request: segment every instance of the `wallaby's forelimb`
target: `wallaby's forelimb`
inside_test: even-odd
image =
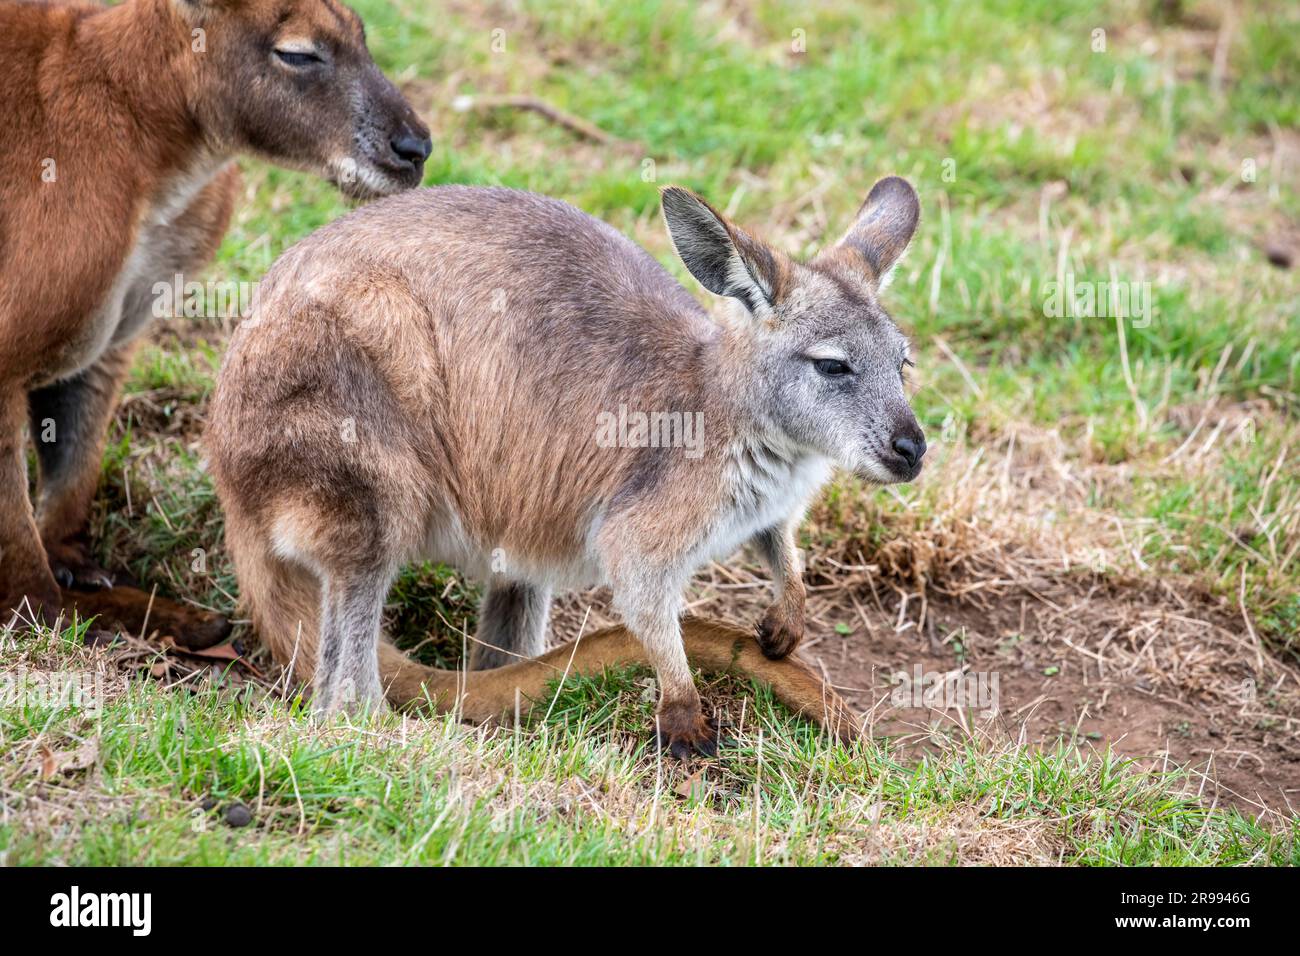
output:
[[[108,351],[94,363],[71,377],[28,392],[30,430],[39,467],[38,497],[35,510],[41,537],[53,573],[63,588],[112,584],[110,576],[92,560],[84,543],[76,538],[86,530],[91,503],[98,483],[108,426],[121,384],[128,373],[134,348],[130,343]]]
[[[799,565],[796,539],[797,523],[791,522],[783,526],[768,529],[756,536],[756,542],[773,575],[777,597],[758,624],[757,637],[765,655],[774,659],[782,658],[793,652],[803,638],[804,628],[805,590]]]
[[[383,693],[374,650],[373,636],[380,629],[384,598],[391,575],[362,573],[328,580],[324,586],[323,610],[320,629],[320,655],[316,671],[313,711],[323,714],[338,709],[362,708],[382,704]]]

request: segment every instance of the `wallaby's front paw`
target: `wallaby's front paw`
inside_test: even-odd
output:
[[[804,620],[802,612],[795,613],[788,610],[785,605],[778,603],[771,606],[757,626],[757,640],[764,655],[770,659],[781,659],[792,653],[802,640],[804,633]]]
[[[695,707],[662,707],[657,716],[656,747],[661,752],[666,751],[677,759],[684,760],[695,754],[707,757],[717,756],[719,742],[717,724],[705,717],[697,704]]]

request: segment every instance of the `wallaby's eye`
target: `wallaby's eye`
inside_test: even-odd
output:
[[[852,374],[852,369],[844,362],[833,359],[814,359],[814,365],[818,372],[829,377],[838,377]]]
[[[273,53],[285,65],[295,68],[306,68],[323,62],[322,58],[313,51],[280,49],[276,48]]]
[[[904,357],[900,366],[900,375],[905,375],[905,370],[908,368],[915,368],[915,363],[910,358]]]

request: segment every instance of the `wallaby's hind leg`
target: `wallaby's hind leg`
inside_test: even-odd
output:
[[[108,425],[121,384],[129,368],[132,349],[127,347],[111,350],[91,366],[69,378],[28,392],[30,430],[39,466],[39,480],[36,513],[42,539],[56,580],[65,588],[111,586],[110,576],[91,559],[85,533],[91,503],[97,486]]]
[[[330,575],[323,581],[321,599],[320,640],[313,684],[313,710],[320,715],[339,710],[350,711],[380,707],[385,699],[379,676],[378,647],[383,602],[391,582],[391,575],[366,571],[360,574]]]
[[[495,668],[538,656],[545,650],[545,635],[551,598],[549,589],[527,583],[497,579],[490,582],[479,612],[479,623],[470,655],[470,668],[476,670]]]

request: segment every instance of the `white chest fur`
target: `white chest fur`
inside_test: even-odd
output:
[[[832,464],[823,457],[801,450],[751,439],[742,439],[732,448],[727,468],[726,485],[728,504],[701,547],[699,557],[701,561],[719,560],[726,557],[763,530],[783,525],[803,510],[811,499],[830,477]]]

